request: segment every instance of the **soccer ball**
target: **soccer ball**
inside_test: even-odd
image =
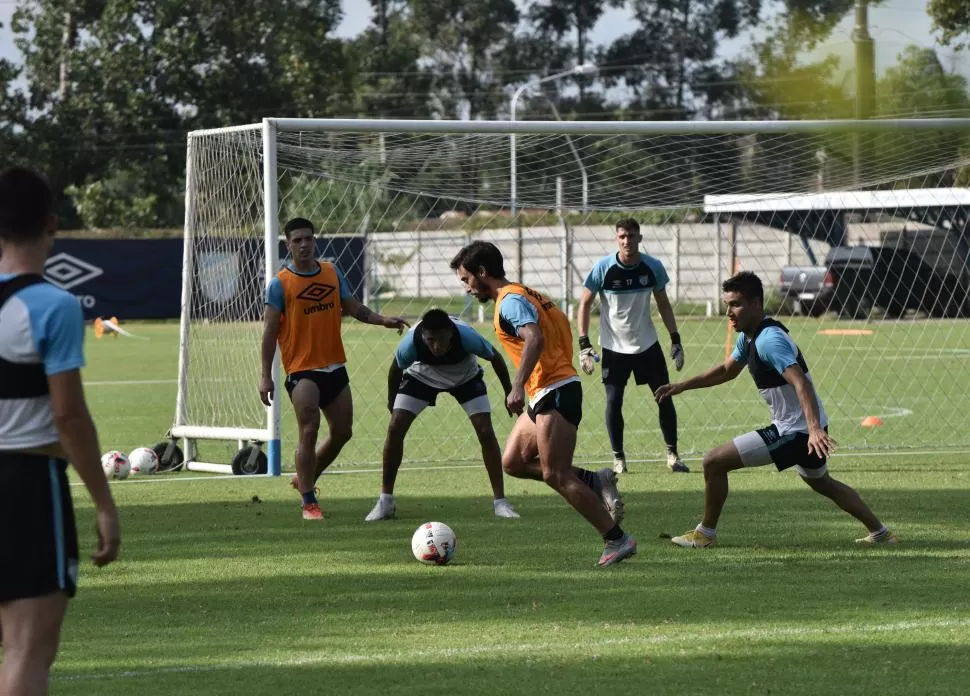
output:
[[[121,480],[126,479],[131,471],[131,465],[128,457],[122,452],[116,450],[112,450],[104,454],[101,459],[102,468],[107,478]]]
[[[414,533],[412,537],[412,553],[418,561],[431,565],[444,565],[450,562],[454,556],[457,546],[457,540],[455,534],[451,528],[443,523],[433,521],[422,524]]]
[[[131,473],[137,475],[153,474],[157,472],[159,465],[159,460],[157,455],[152,449],[145,447],[140,447],[133,450],[128,456],[131,467]]]

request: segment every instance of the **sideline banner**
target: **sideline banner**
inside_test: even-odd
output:
[[[181,303],[183,239],[57,239],[45,269],[46,280],[78,296],[87,319],[115,316],[123,321],[133,319],[172,319],[180,317]],[[196,252],[193,265],[193,317],[220,321],[258,320],[262,315],[264,279],[264,261],[262,240],[222,238],[210,249]],[[355,297],[362,300],[364,279],[364,241],[362,237],[324,237],[317,240],[318,255],[334,262],[344,274]],[[285,260],[287,253],[281,242],[280,258]]]

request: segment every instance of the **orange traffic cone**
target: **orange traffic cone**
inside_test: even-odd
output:
[[[883,421],[877,416],[867,416],[862,420],[860,424],[862,427],[871,428],[882,425]]]

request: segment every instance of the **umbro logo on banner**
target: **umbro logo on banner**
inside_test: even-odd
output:
[[[48,281],[64,290],[68,290],[93,279],[103,274],[103,269],[66,253],[59,253],[49,258],[46,263],[44,275]]]
[[[313,282],[297,295],[297,299],[300,299],[312,302],[319,302],[330,296],[336,288],[332,285]]]

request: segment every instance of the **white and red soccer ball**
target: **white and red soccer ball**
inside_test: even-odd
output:
[[[147,475],[156,473],[159,468],[159,459],[155,451],[150,448],[144,447],[140,447],[131,451],[128,456],[131,467],[131,473],[134,475]]]
[[[107,479],[124,480],[131,472],[131,465],[128,457],[123,452],[116,450],[112,450],[105,453],[101,459],[102,468]]]
[[[423,524],[415,531],[412,537],[412,551],[415,558],[420,562],[431,565],[444,565],[450,562],[454,556],[457,546],[457,539],[455,533],[447,524],[432,521]]]

